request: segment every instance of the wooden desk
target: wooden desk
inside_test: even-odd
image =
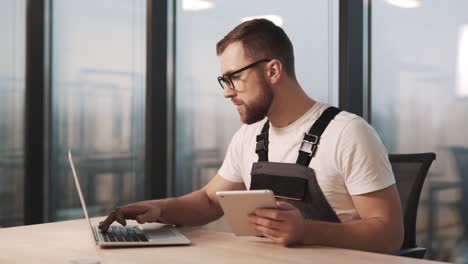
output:
[[[75,259],[94,259],[104,263],[167,263],[171,264],[184,263],[233,263],[237,264],[252,263],[340,263],[393,263],[436,263],[431,261],[411,259],[393,256],[341,249],[318,247],[308,247],[286,248],[273,243],[266,239],[251,237],[237,237],[229,233],[207,231],[200,228],[181,228],[182,232],[194,243],[190,246],[101,249],[95,245],[87,223],[83,220],[76,220],[53,223],[0,229],[0,263],[67,263]],[[92,219],[95,224],[100,219]]]

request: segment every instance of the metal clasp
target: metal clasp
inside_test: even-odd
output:
[[[305,133],[305,136],[302,142],[300,149],[300,151],[304,152],[309,154],[310,157],[312,157],[316,149],[318,144],[319,138],[317,135],[313,135],[311,134]]]
[[[264,139],[263,140],[259,140],[256,144],[256,153],[258,153],[260,151],[268,151],[268,140]]]

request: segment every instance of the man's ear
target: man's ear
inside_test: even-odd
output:
[[[268,63],[266,69],[267,70],[266,75],[267,79],[271,84],[275,84],[278,83],[281,77],[282,73],[282,65],[281,61],[277,60],[278,59],[274,59],[269,62]]]

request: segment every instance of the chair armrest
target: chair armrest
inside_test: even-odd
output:
[[[420,247],[417,247],[413,248],[409,248],[400,250],[399,255],[403,257],[407,257],[421,259],[423,258],[427,250],[425,249],[427,248]]]

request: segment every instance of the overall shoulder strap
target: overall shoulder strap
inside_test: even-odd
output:
[[[322,134],[331,121],[333,120],[335,116],[341,112],[341,110],[335,107],[331,106],[332,107],[327,108],[315,122],[310,129],[307,134],[306,132],[299,151],[299,155],[296,163],[305,166],[309,166],[311,160],[315,154],[318,145]]]
[[[268,137],[269,125],[269,121],[267,118],[267,120],[263,127],[260,135],[257,135],[256,139],[257,143],[256,144],[256,148],[255,152],[257,153],[259,157],[258,161],[260,162],[264,161],[268,161],[268,143],[269,145]]]

